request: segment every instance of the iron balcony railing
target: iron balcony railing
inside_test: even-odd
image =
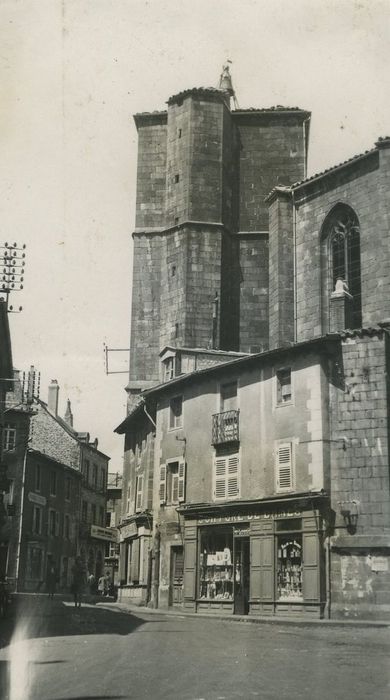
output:
[[[212,415],[212,444],[215,445],[239,441],[239,410],[231,410]]]

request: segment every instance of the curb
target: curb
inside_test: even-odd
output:
[[[178,617],[199,618],[211,620],[218,620],[228,622],[250,624],[258,624],[280,626],[309,627],[345,627],[368,628],[390,628],[390,621],[339,619],[314,619],[283,617],[245,616],[233,615],[229,616],[225,615],[201,613],[189,612],[179,608],[174,610],[150,608],[143,606],[137,606],[131,605],[121,602],[117,602],[110,605],[110,609],[114,606],[119,610],[133,614],[142,613],[142,614],[159,615]]]

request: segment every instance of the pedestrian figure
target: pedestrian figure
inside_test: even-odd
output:
[[[94,573],[90,573],[88,577],[88,585],[90,594],[94,594],[95,578],[93,574]]]
[[[81,557],[78,556],[72,569],[72,581],[71,590],[74,596],[74,601],[75,607],[81,608],[81,600],[86,580],[86,574],[83,563]]]
[[[104,575],[103,575],[99,578],[98,583],[98,593],[100,596],[104,596],[105,595],[106,585],[106,579]]]
[[[105,580],[105,585],[104,594],[107,598],[110,594],[110,575],[109,571],[106,571]]]
[[[48,594],[50,599],[53,599],[56,588],[57,578],[57,573],[54,565],[51,561],[48,566],[47,576],[46,583]]]

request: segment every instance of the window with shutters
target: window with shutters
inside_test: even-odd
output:
[[[239,454],[234,454],[232,455],[216,455],[214,465],[214,492],[213,494],[214,500],[224,500],[233,499],[239,497],[240,491]]]
[[[293,465],[292,442],[287,442],[285,443],[279,443],[276,447],[276,490],[279,492],[294,490],[294,474]]]
[[[136,481],[136,512],[140,512],[142,510],[143,502],[143,488],[144,476],[142,475],[138,475]]]
[[[185,461],[181,459],[180,460],[170,461],[165,464],[160,466],[160,483],[159,492],[160,504],[175,505],[185,501]]]

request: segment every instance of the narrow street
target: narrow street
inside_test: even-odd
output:
[[[378,628],[253,624],[144,612],[130,613],[114,605],[85,605],[78,611],[70,604],[40,596],[33,597],[21,606],[13,637],[15,618],[0,622],[0,697],[4,700],[102,700],[131,699],[176,700],[226,700],[259,698],[263,700],[298,699],[324,700],[330,698],[388,700],[390,689],[389,653],[390,649],[390,628]]]

